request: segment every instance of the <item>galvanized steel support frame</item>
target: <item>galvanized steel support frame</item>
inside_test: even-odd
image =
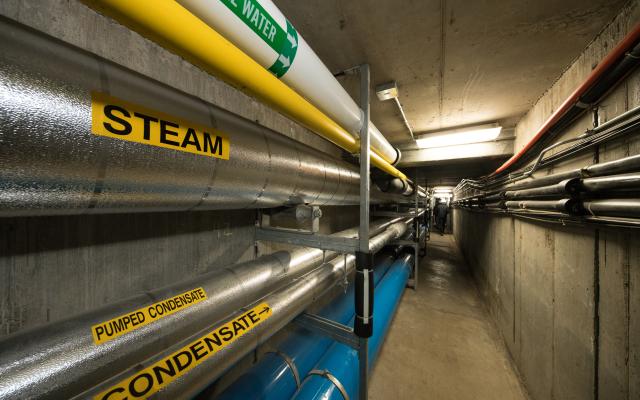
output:
[[[360,134],[360,214],[359,237],[359,251],[364,257],[357,257],[357,260],[371,259],[369,255],[369,229],[370,195],[370,140],[369,131],[370,109],[370,70],[368,64],[363,64],[358,67],[360,78],[360,99],[362,114],[362,124]],[[358,348],[359,368],[359,382],[358,399],[363,400],[368,399],[368,339],[373,333],[373,315],[369,315],[369,311],[373,311],[373,301],[374,297],[372,279],[372,264],[362,265],[362,261],[356,261],[356,275],[362,274],[362,291],[358,290],[357,285],[355,292],[356,311],[354,331],[358,334],[360,344]],[[364,327],[370,324],[370,329],[362,329],[366,332],[358,332],[358,302],[362,302],[363,317],[361,321]],[[359,301],[357,297],[360,291],[362,297]]]

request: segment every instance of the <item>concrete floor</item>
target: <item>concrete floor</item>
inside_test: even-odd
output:
[[[372,375],[369,394],[371,399],[392,399],[477,400],[528,399],[526,394],[513,368],[506,350],[482,302],[464,261],[451,235],[433,234],[429,243],[428,256],[421,261],[418,291],[406,290]]]

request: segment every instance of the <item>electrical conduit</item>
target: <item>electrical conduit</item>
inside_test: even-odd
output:
[[[574,119],[578,113],[582,113],[591,106],[583,103],[590,102],[598,101],[598,98],[589,98],[586,102],[581,99],[586,93],[592,94],[588,92],[608,73],[621,58],[626,57],[633,60],[633,64],[637,64],[639,54],[628,54],[627,52],[634,48],[640,39],[640,23],[635,25],[632,29],[591,72],[588,76],[560,106],[556,110],[544,123],[528,142],[515,154],[498,168],[493,174],[498,174],[508,169],[527,153],[530,149],[571,111]],[[604,92],[600,94],[599,98],[610,89],[612,85],[608,85]]]

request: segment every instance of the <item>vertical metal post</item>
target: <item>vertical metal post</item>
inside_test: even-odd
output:
[[[418,187],[419,188],[417,177],[417,168],[414,177],[414,185],[415,217],[414,221],[415,229],[415,243],[414,252],[415,250],[414,259],[414,285],[413,289],[417,291],[418,281],[419,257],[420,244],[420,218],[418,217],[419,205]]]
[[[360,132],[360,213],[359,236],[359,250],[356,254],[355,308],[356,312],[354,331],[359,338],[359,399],[364,400],[368,399],[368,338],[372,336],[373,328],[373,274],[372,267],[373,261],[370,253],[369,244],[370,166],[370,143],[369,130],[370,108],[369,102],[370,72],[368,64],[364,64],[359,67],[360,79],[360,100],[362,112],[362,124]]]

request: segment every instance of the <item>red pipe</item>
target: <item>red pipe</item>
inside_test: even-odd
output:
[[[640,39],[640,24],[639,22],[625,37],[592,71],[588,77],[562,104],[547,120],[537,132],[523,148],[515,154],[495,171],[494,170],[493,175],[502,172],[511,166],[518,160],[543,136],[547,133],[549,129],[559,121],[567,111],[575,105],[583,94],[620,58]]]

